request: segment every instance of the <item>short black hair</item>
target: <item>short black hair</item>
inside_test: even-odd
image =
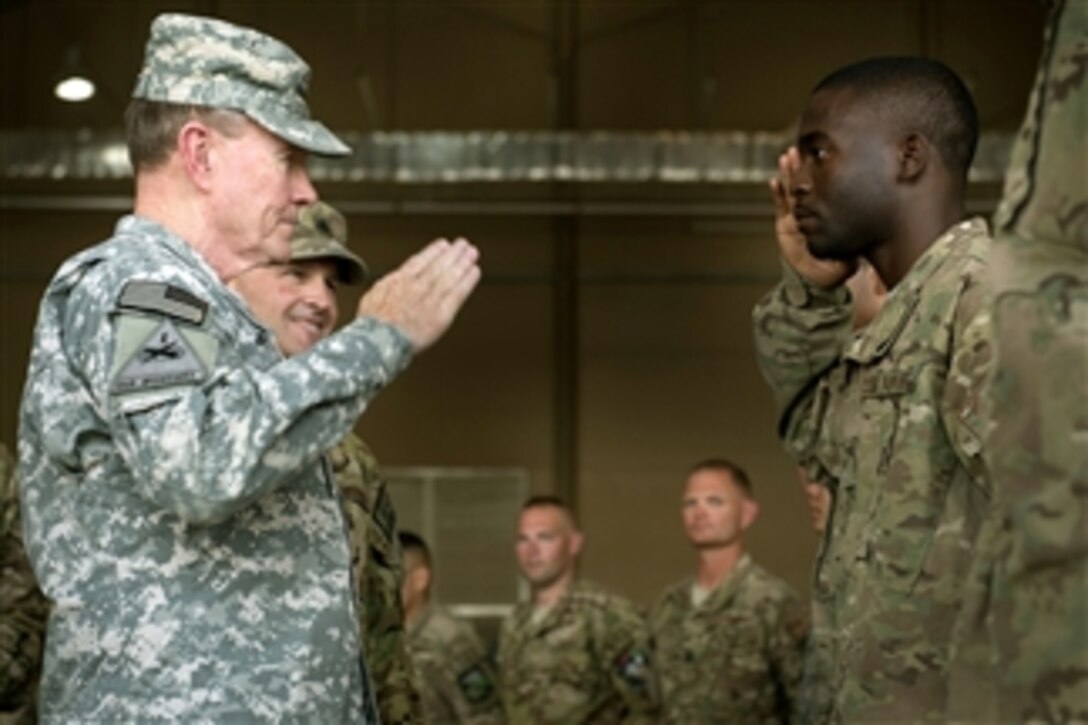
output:
[[[424,539],[416,533],[402,529],[398,534],[400,545],[403,552],[414,551],[418,553],[424,564],[428,569],[432,569],[432,559],[429,547]]]
[[[934,59],[910,56],[889,56],[871,58],[850,64],[831,73],[818,83],[812,91],[849,89],[862,96],[878,98],[880,111],[903,125],[906,130],[920,133],[935,147],[949,170],[965,180],[978,144],[979,132],[978,112],[974,101],[964,82],[950,67]]]
[[[532,508],[543,507],[552,507],[557,508],[564,512],[569,518],[575,529],[579,528],[577,518],[574,512],[564,499],[556,495],[544,494],[530,496],[524,503],[521,508],[522,512]]]
[[[700,471],[708,470],[728,473],[749,498],[754,499],[754,489],[747,472],[739,465],[728,459],[719,457],[713,457],[701,461],[693,465],[688,472],[688,477]]]

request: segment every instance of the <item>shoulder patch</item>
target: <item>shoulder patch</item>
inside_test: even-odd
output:
[[[649,656],[647,652],[638,648],[633,648],[626,651],[616,659],[614,665],[616,675],[634,689],[639,691],[648,689],[649,683]]]
[[[123,393],[199,382],[207,376],[208,372],[204,364],[172,321],[167,319],[155,327],[150,334],[129,356],[120,366],[111,386],[112,393]]]
[[[131,281],[125,284],[117,303],[119,308],[161,314],[197,325],[202,324],[207,314],[208,303],[185,290],[163,282]]]
[[[471,704],[480,704],[490,699],[494,692],[494,686],[489,676],[479,664],[475,664],[457,676],[458,685],[467,702]]]

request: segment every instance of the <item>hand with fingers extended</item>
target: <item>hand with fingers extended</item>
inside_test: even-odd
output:
[[[778,158],[778,174],[770,182],[770,188],[776,211],[775,231],[781,255],[792,268],[814,286],[826,289],[834,288],[844,283],[856,270],[857,262],[817,259],[809,250],[805,236],[800,227],[795,212],[795,192],[801,167],[801,157],[796,147],[791,147]]]
[[[423,351],[443,335],[480,279],[479,251],[465,239],[458,239],[451,243],[445,239],[438,239],[410,258],[397,269],[380,279],[359,301],[357,316],[369,316],[395,326],[408,337],[415,353]]]

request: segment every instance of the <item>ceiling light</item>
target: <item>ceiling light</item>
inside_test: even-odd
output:
[[[67,50],[65,65],[54,88],[54,92],[57,98],[69,102],[83,102],[94,96],[96,88],[94,83],[84,71],[81,65],[79,47],[73,46]]]

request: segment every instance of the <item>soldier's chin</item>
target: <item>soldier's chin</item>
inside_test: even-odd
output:
[[[728,545],[729,542],[719,539],[699,539],[692,542],[692,543],[695,548],[701,550],[711,550],[721,548]]]
[[[811,255],[817,259],[827,261],[844,261],[856,259],[856,255],[851,255],[842,250],[835,247],[833,242],[819,235],[806,236],[806,247]]]

